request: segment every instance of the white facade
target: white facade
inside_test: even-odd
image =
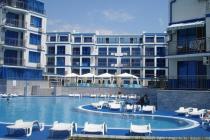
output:
[[[59,32],[55,33],[48,33],[47,38],[47,59],[46,76],[48,77],[61,76],[70,73],[75,73],[81,75],[87,73],[92,73],[98,75],[105,73],[116,74],[124,73],[125,72],[130,73],[139,77],[141,82],[144,86],[148,86],[148,81],[157,77],[163,76],[167,76],[168,70],[167,61],[165,57],[167,50],[166,38],[166,34],[162,33],[158,34],[154,33],[146,33],[142,35],[100,35],[93,33],[66,33]],[[61,41],[60,38],[66,39],[65,41]],[[149,37],[149,43],[147,39],[145,39]]]
[[[28,75],[39,74],[34,79],[41,79],[42,71],[44,69],[46,61],[45,53],[46,47],[46,29],[47,19],[45,15],[44,7],[44,3],[36,0],[26,1],[11,0],[11,1],[5,0],[1,2],[0,11],[0,19],[1,17],[0,24],[2,25],[0,28],[0,39],[1,45],[0,43],[1,48],[0,57],[0,63],[2,71],[10,71],[5,75],[1,75],[1,78],[10,79],[30,79]],[[40,7],[37,9],[33,9],[33,7],[28,8],[31,3],[34,4],[40,4]],[[33,78],[31,76],[31,81]],[[17,71],[18,68],[18,73]]]

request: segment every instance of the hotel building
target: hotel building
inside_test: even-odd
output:
[[[169,26],[167,30],[169,38],[168,43],[168,48],[169,70],[169,80],[168,87],[172,89],[210,89],[210,0],[170,0],[169,3],[170,15],[170,19]]]
[[[1,79],[24,80],[42,80],[43,70],[45,66],[46,34],[46,20],[44,4],[43,2],[36,0],[0,0],[0,19],[1,17],[0,24],[1,24],[0,29],[0,77]]]
[[[167,76],[168,70],[168,63],[165,57],[167,52],[166,35],[165,33],[144,33],[141,35],[103,35],[92,33],[80,33],[58,32],[53,32],[51,33],[47,33],[47,52],[46,57],[47,61],[45,77],[48,79],[52,79],[60,77],[62,78],[65,74],[71,73],[75,73],[80,75],[88,73],[92,73],[98,75],[105,73],[115,74],[113,75],[124,73],[129,73],[139,77],[140,79],[140,83],[146,86],[157,77],[163,77]]]

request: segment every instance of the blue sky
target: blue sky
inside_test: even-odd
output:
[[[116,33],[125,34],[138,34],[143,32],[164,32],[167,26],[168,22],[168,0],[44,0],[47,12],[48,21],[48,25],[47,27],[48,31],[71,31],[75,30],[79,32],[94,32],[98,31],[103,34],[118,34]]]

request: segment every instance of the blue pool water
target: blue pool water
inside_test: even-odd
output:
[[[20,97],[16,98],[12,98],[8,103],[5,99],[0,99],[0,122],[13,122],[18,119],[21,119],[30,121],[37,120],[41,122],[45,122],[45,124],[51,124],[55,121],[66,122],[73,122],[71,121],[77,122],[79,126],[83,126],[86,121],[93,123],[101,123],[105,122],[109,128],[129,128],[131,122],[135,124],[146,124],[150,123],[153,129],[172,129],[183,128],[187,127],[191,125],[190,123],[180,119],[176,119],[150,116],[128,116],[122,115],[105,114],[93,113],[79,110],[78,107],[82,105],[90,104],[90,103],[98,101],[103,99],[89,98],[84,98],[78,99],[80,98],[60,97]]]

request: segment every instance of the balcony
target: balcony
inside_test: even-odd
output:
[[[130,56],[141,56],[141,53],[132,52],[132,55]]]
[[[151,57],[155,56],[154,51],[152,52],[146,51],[145,54],[145,56],[153,56]]]
[[[124,63],[120,65],[122,65],[122,67],[131,67],[131,64],[129,63]]]
[[[25,2],[16,0],[4,0],[4,4],[7,6],[11,6],[12,7],[21,9],[26,10],[27,10],[27,6]]]
[[[131,67],[141,67],[141,63],[137,62],[133,62],[132,64],[131,62]]]
[[[5,25],[13,27],[21,28],[25,28],[26,26],[26,24],[23,24],[23,21],[22,24],[21,24],[20,20],[11,18],[7,18],[6,21]]]
[[[173,42],[169,42],[169,51],[169,55],[175,55],[186,54],[201,53],[205,53],[206,51],[206,41],[207,39],[205,38],[201,38],[203,39],[190,40],[192,41],[187,40],[176,42],[178,41]],[[170,48],[176,48],[176,50],[175,51],[171,49]]]
[[[102,56],[107,56],[107,52],[103,51],[104,52],[100,51],[99,50],[99,55]]]
[[[4,57],[4,65],[17,66],[24,66],[25,64],[25,59],[12,57]]]
[[[23,47],[24,45],[24,44],[23,40],[14,38],[5,38],[5,45],[19,47]]]

